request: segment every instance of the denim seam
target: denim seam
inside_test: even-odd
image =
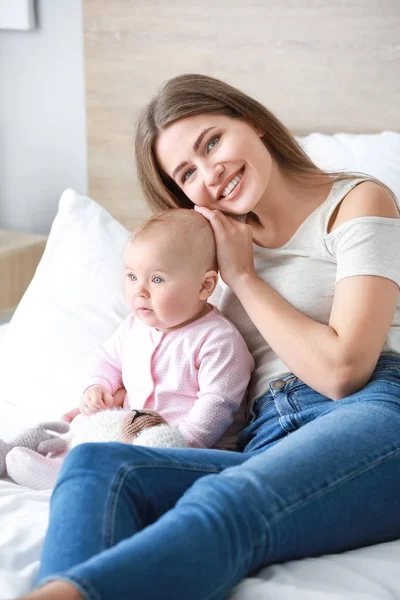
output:
[[[400,373],[400,369],[398,365],[394,366],[386,365],[385,366],[381,366],[375,369],[373,373],[373,374],[377,374],[389,372],[394,372],[392,373],[398,374]]]
[[[266,400],[258,405],[257,404],[257,409],[258,415],[268,406],[272,403],[274,403],[274,398],[269,398],[271,399]]]
[[[303,382],[299,382],[291,385],[289,384],[285,389],[285,393],[289,394],[290,393],[295,392],[302,388],[309,388],[309,386]]]
[[[117,506],[121,489],[128,475],[137,470],[151,467],[152,469],[165,468],[182,470],[201,471],[210,474],[219,474],[223,469],[218,469],[213,465],[211,470],[203,465],[199,469],[199,465],[188,465],[165,463],[159,463],[155,464],[151,462],[128,466],[123,466],[117,471],[111,484],[107,503],[108,509],[105,511],[103,523],[103,545],[105,549],[112,547],[115,542],[115,529]]]
[[[264,518],[265,525],[271,525],[276,523],[283,518],[319,497],[324,495],[329,492],[331,488],[344,484],[348,481],[370,470],[380,463],[391,458],[400,452],[400,448],[391,451],[370,463],[366,467],[358,469],[334,481],[329,483],[322,488],[308,496],[285,508],[276,514],[268,521]]]
[[[279,423],[283,431],[288,435],[297,430],[298,428],[297,423],[295,427],[293,424],[293,419],[292,421],[293,414],[288,414],[290,415],[284,415],[279,417]],[[286,425],[285,423],[286,420]]]
[[[280,416],[278,420],[280,427],[282,428],[285,433],[289,433],[289,431],[286,427],[284,422],[285,416]]]
[[[298,400],[296,390],[291,389],[287,391],[287,399],[289,403],[293,406],[294,404],[294,407],[297,413],[300,413],[302,410],[302,406],[300,402]]]
[[[388,370],[384,372],[376,372],[372,374],[369,380],[366,385],[376,382],[395,384],[400,385],[400,374],[395,373],[394,374],[392,370]]]
[[[387,378],[383,379],[376,378],[372,378],[369,383],[374,383],[379,382],[383,384],[388,384],[396,386],[397,388],[400,387],[400,379],[399,381],[394,379]]]

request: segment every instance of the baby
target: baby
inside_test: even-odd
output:
[[[126,299],[132,312],[110,339],[96,349],[89,357],[87,387],[80,401],[80,413],[89,414],[101,410],[122,406],[126,409],[150,409],[159,413],[169,425],[178,429],[190,447],[212,447],[235,450],[237,434],[246,422],[245,392],[255,363],[238,329],[207,301],[215,289],[218,280],[215,243],[211,227],[205,218],[191,209],[170,209],[147,219],[128,241],[124,256],[126,279],[125,287]],[[120,400],[113,398],[120,386],[125,386],[126,396]]]
[[[101,411],[118,408],[156,411],[171,427],[178,430],[188,447],[211,448],[235,450],[238,432],[246,425],[246,390],[255,364],[240,333],[208,300],[215,288],[218,280],[215,242],[210,224],[203,216],[193,210],[181,209],[170,209],[157,214],[146,220],[129,239],[124,253],[126,301],[132,311],[112,336],[89,355],[86,384],[79,406],[79,412],[86,416]],[[54,481],[61,461],[37,455],[42,469],[41,481]],[[11,475],[18,483],[36,488],[32,481],[32,469],[26,464]],[[127,390],[125,395],[117,392],[123,387]],[[43,474],[47,467],[48,475]]]

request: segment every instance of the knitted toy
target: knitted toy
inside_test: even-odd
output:
[[[86,418],[85,422],[79,426],[71,441],[70,448],[82,443],[100,441],[117,442],[154,447],[186,447],[186,442],[179,430],[169,426],[163,417],[155,411],[145,409],[128,411],[123,409],[112,409],[98,412]]]
[[[69,425],[65,422],[47,422],[41,423],[36,426],[26,430],[8,443],[0,439],[0,477],[4,477],[7,473],[6,464],[6,456],[13,448],[22,447],[35,451],[42,455],[46,455],[50,453],[57,454],[67,449],[67,442],[63,439],[50,433],[50,431],[63,434],[69,432]]]
[[[46,423],[24,432],[14,440],[10,448],[6,450],[4,455],[8,476],[13,479],[16,483],[39,490],[52,488],[54,484],[66,450],[82,443],[89,442],[120,442],[155,447],[184,447],[188,445],[179,430],[172,428],[157,412],[149,410],[136,410],[112,409],[98,412],[90,416],[78,415],[71,424],[72,439],[53,438],[48,445],[39,443],[35,446],[26,443],[28,437],[41,434],[44,429],[49,429],[51,424],[53,430],[62,433],[67,433],[71,426],[64,422]],[[64,452],[61,456],[44,456],[45,453]],[[22,447],[16,447],[15,440],[23,442]]]

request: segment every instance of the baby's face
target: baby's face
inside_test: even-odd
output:
[[[134,315],[151,327],[163,330],[168,330],[176,328],[196,318],[201,312],[204,306],[204,301],[199,298],[205,271],[185,257],[184,249],[162,234],[157,238],[145,235],[137,240],[129,241],[124,254],[126,279],[125,288],[127,302]]]

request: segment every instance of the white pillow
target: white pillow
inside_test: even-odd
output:
[[[380,134],[346,134],[342,133],[330,135],[315,133],[297,139],[311,159],[320,167],[326,170],[340,170],[359,171],[374,176],[390,187],[400,202],[400,134],[393,132],[384,132]]]
[[[99,343],[110,335],[128,313],[123,291],[123,250],[129,235],[128,231],[99,205],[89,198],[81,196],[71,189],[62,194],[57,215],[53,223],[44,254],[33,279],[11,320],[0,348],[0,398],[29,412],[33,410],[40,419],[59,418],[64,412],[77,406],[82,390],[82,378],[87,354]]]
[[[67,190],[61,197],[58,213],[53,224],[45,252],[35,275],[11,321],[0,349],[0,397],[21,410],[42,418],[59,418],[63,412],[77,405],[82,391],[82,377],[87,354],[99,343],[108,337],[128,313],[123,296],[123,250],[129,233],[100,206],[89,198],[80,196],[72,190]],[[379,177],[400,197],[400,134],[385,132],[377,135],[364,135],[338,134],[331,136],[316,133],[299,139],[303,146],[317,164],[325,168],[358,170]]]

